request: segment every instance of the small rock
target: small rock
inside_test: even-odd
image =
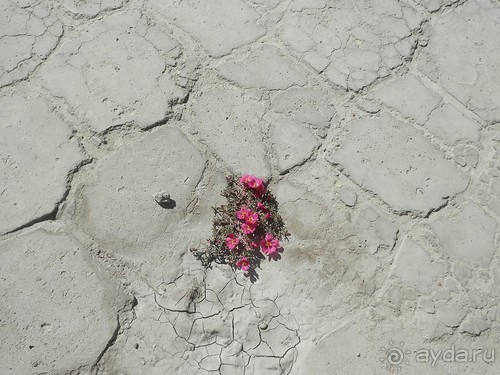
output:
[[[189,80],[187,78],[183,77],[179,77],[177,80],[177,85],[179,85],[181,87],[186,88],[188,86]]]
[[[462,304],[458,303],[448,303],[444,304],[437,309],[437,316],[440,321],[445,325],[449,327],[454,327],[458,326],[465,316],[465,312]]]
[[[455,157],[454,159],[456,163],[462,167],[465,167],[467,165],[467,161],[464,158],[460,157]]]
[[[358,107],[366,112],[371,113],[376,113],[380,112],[381,108],[380,105],[372,101],[362,98],[357,103]]]
[[[444,332],[444,328],[435,315],[429,314],[422,311],[417,311],[415,315],[416,315],[416,322],[418,327],[423,330],[426,336],[431,339],[436,338],[442,336]]]
[[[424,311],[429,314],[431,314],[435,313],[435,306],[433,301],[427,298],[420,300],[420,305],[423,310]]]
[[[424,47],[427,46],[427,45],[429,41],[429,37],[425,36],[424,36],[419,39],[419,45]]]
[[[342,189],[339,193],[339,197],[341,201],[345,204],[350,207],[354,206],[357,200],[357,196],[356,193],[351,190],[347,189]]]
[[[489,328],[490,328],[490,324],[482,317],[472,316],[468,316],[464,321],[461,328],[463,332],[465,332],[469,333],[473,335],[479,335],[484,331]]]
[[[153,197],[158,204],[170,204],[172,201],[169,194],[165,191],[161,191],[161,192],[156,193]]]
[[[485,307],[485,302],[489,300],[489,296],[485,294],[482,290],[475,288],[468,292],[466,296],[468,305],[472,307],[472,308],[481,309]]]

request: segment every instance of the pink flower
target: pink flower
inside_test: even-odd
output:
[[[256,249],[260,246],[255,242],[253,240],[250,244],[250,245],[252,248]]]
[[[251,234],[255,232],[256,228],[255,226],[250,225],[246,223],[244,223],[241,225],[241,229],[244,234]]]
[[[233,233],[231,233],[226,237],[226,241],[227,247],[231,250],[238,246],[240,239],[236,237]]]
[[[266,233],[265,238],[260,241],[261,249],[264,254],[268,255],[272,254],[276,252],[278,247],[279,247],[279,240],[273,237],[274,236],[270,233]]]
[[[239,181],[243,184],[243,185],[248,187],[249,183],[251,182],[253,178],[255,178],[254,176],[246,174],[243,174]]]
[[[250,211],[251,212],[247,217],[245,221],[245,223],[251,226],[257,227],[258,221],[259,218],[257,213],[254,213]]]
[[[265,187],[263,183],[263,180],[255,176],[244,174],[240,179],[240,183],[254,191],[255,195],[259,196],[263,195],[265,191]]]
[[[266,209],[265,205],[261,202],[259,201],[257,204],[257,208],[261,210],[266,210]]]
[[[250,265],[247,258],[246,257],[242,257],[236,262],[236,266],[243,271],[247,271],[250,267]]]
[[[247,220],[248,216],[253,212],[251,210],[244,206],[240,208],[240,210],[236,212],[236,215],[238,219],[243,220]]]
[[[263,186],[263,180],[252,175],[248,182],[247,186],[252,189],[261,189]]]
[[[271,216],[271,213],[269,211],[265,213],[264,217],[267,221]]]

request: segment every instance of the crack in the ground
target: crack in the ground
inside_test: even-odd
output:
[[[134,296],[125,303],[125,305],[117,312],[116,321],[116,327],[107,343],[99,355],[92,366],[92,370],[97,374],[99,367],[100,363],[105,354],[114,346],[119,336],[124,332],[124,328],[125,322],[129,325],[136,319],[136,315],[134,310],[137,305],[137,300]],[[131,320],[127,315],[132,314]]]
[[[61,198],[56,202],[52,211],[39,217],[32,220],[22,225],[3,234],[1,236],[13,234],[22,230],[33,226],[39,223],[47,221],[55,221],[60,208],[65,202],[69,194],[72,187],[72,182],[75,176],[79,172],[81,168],[88,164],[92,163],[93,159],[85,159],[76,166],[68,172],[66,180],[66,188]]]
[[[184,286],[183,278],[190,277],[188,273],[183,273],[171,281],[161,283],[156,287],[152,287],[154,303],[162,310],[162,321],[169,324],[176,336],[186,343],[187,348],[183,356],[186,365],[196,371],[205,371],[209,373],[222,374],[222,366],[235,366],[246,373],[253,359],[274,359],[282,374],[289,374],[294,361],[290,359],[290,351],[296,350],[301,341],[298,328],[294,329],[278,318],[284,318],[276,298],[255,299],[251,296],[244,297],[245,290],[250,288],[233,277],[226,281],[218,288],[210,287],[205,271],[202,281],[195,281],[192,287],[180,289],[179,285]],[[184,300],[184,308],[177,309],[162,303],[161,297],[170,290],[181,295],[179,299],[168,293],[166,299],[175,305]],[[239,310],[246,314],[245,308],[251,310],[250,318],[256,324],[250,324],[236,317]],[[183,315],[188,318],[190,328],[177,326],[181,322],[177,320]],[[214,327],[219,326],[219,319],[229,325],[227,332],[219,328],[214,331]],[[208,299],[211,294],[215,295],[215,299]],[[226,300],[227,296],[232,296],[232,301]],[[209,311],[216,307],[215,311],[207,313],[203,310]],[[240,301],[234,305],[234,297]],[[253,338],[257,338],[256,342],[252,343]],[[208,309],[206,305],[213,306]]]

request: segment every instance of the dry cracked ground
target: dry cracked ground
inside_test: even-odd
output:
[[[489,0],[0,0],[0,374],[89,374],[270,375],[287,374],[500,374],[500,262],[498,221],[500,217],[500,1]],[[252,173],[269,179],[291,236],[279,261],[264,262],[255,283],[224,265],[205,271],[188,250],[202,246],[211,233],[212,207],[224,202],[221,195],[227,173]],[[151,196],[165,189],[176,203],[162,209]]]

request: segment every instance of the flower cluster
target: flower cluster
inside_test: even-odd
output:
[[[262,259],[269,258],[277,259],[281,250],[280,241],[287,238],[289,234],[286,230],[282,219],[278,212],[278,204],[262,179],[252,175],[244,175],[239,178],[235,176],[230,176],[226,178],[228,184],[222,195],[227,198],[228,204],[214,208],[215,214],[213,229],[213,238],[208,241],[209,245],[205,251],[200,251],[196,249],[190,249],[193,253],[205,266],[209,266],[213,262],[230,265],[245,272],[252,272],[259,266]]]

